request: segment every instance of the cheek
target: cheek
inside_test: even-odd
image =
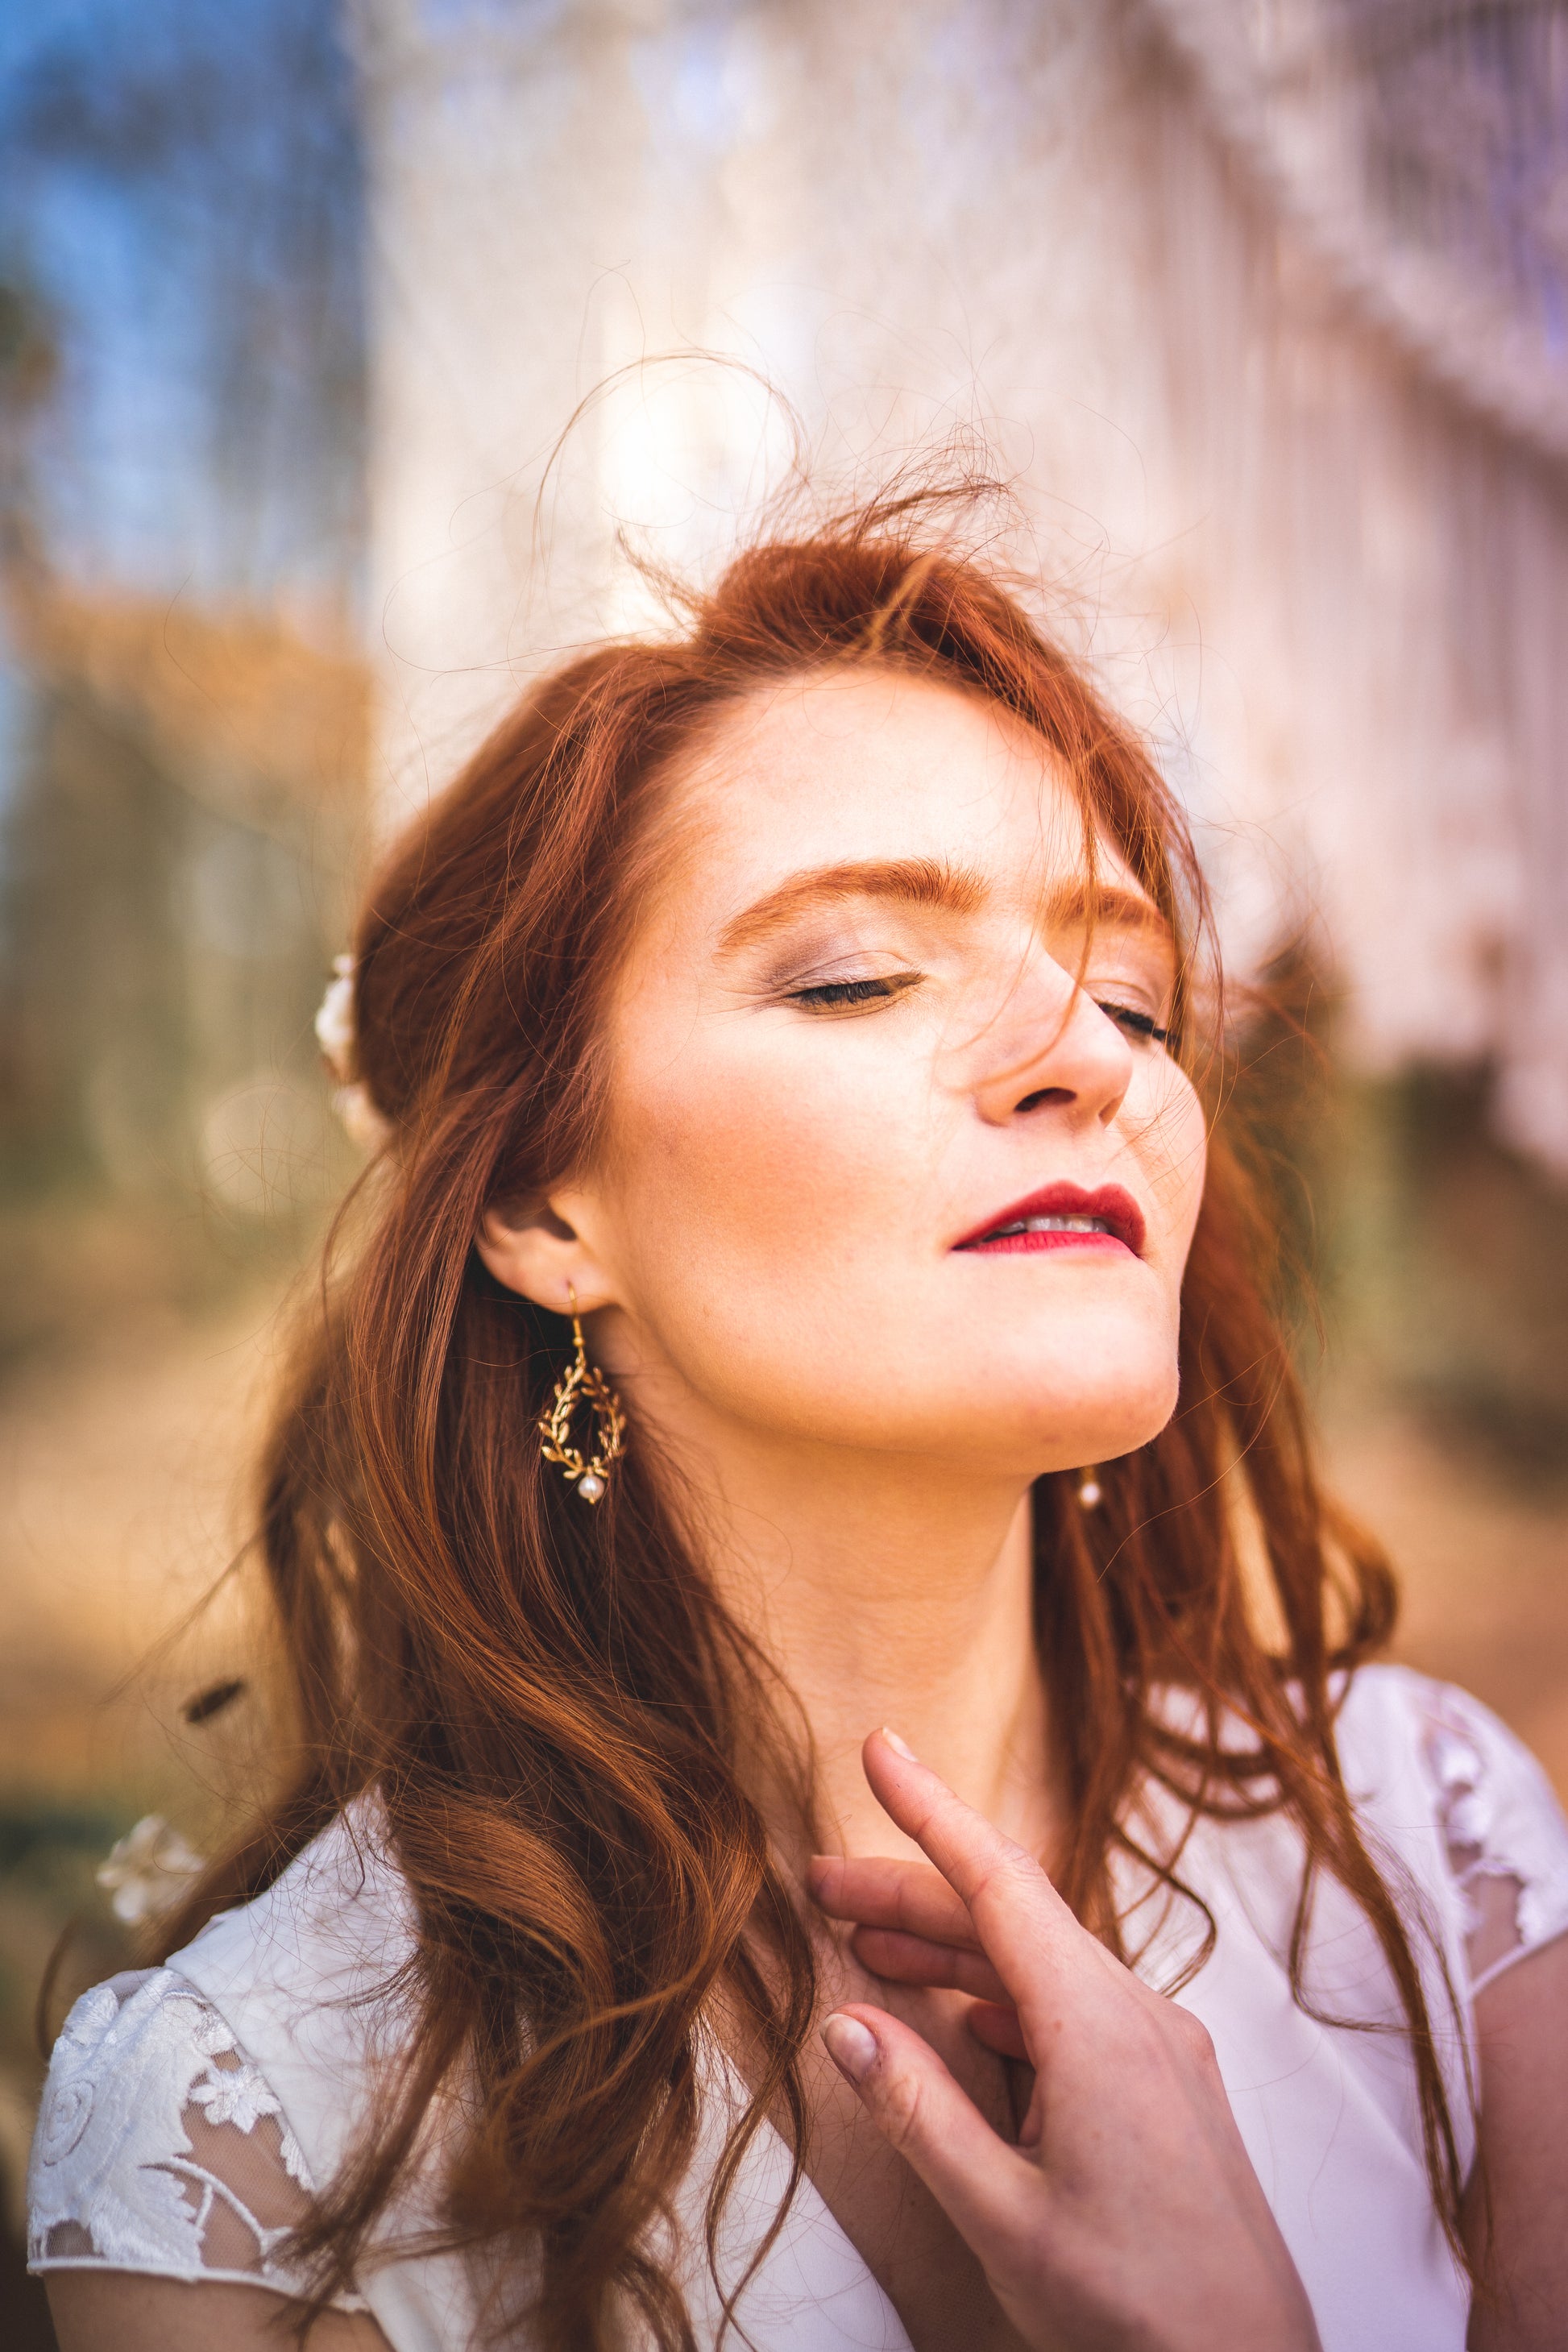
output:
[[[721,1278],[759,1286],[801,1279],[806,1258],[821,1269],[859,1255],[868,1232],[892,1238],[900,1203],[906,1220],[921,1188],[917,1181],[931,1143],[915,1127],[922,1089],[889,1086],[871,1057],[759,1052],[753,1037],[741,1055],[720,1030],[663,1062],[657,1088],[622,1093],[616,1122],[616,1160],[625,1208],[625,1241],[651,1273],[650,1252],[665,1261],[678,1252],[691,1276],[701,1282],[703,1264],[722,1261]]]
[[[1146,1115],[1134,1128],[1134,1147],[1158,1221],[1157,1257],[1178,1287],[1201,1205],[1206,1170],[1206,1125],[1201,1103],[1190,1079],[1174,1065],[1165,1064],[1163,1083],[1153,1089]]]

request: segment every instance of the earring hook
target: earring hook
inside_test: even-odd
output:
[[[575,1360],[556,1384],[550,1408],[538,1423],[543,1459],[560,1466],[581,1499],[594,1505],[604,1496],[610,1472],[624,1450],[625,1423],[618,1399],[600,1370],[588,1364],[574,1286],[568,1284],[569,1310],[574,1331]],[[581,1403],[590,1408],[594,1423],[593,1453],[585,1454],[572,1442],[572,1412]]]

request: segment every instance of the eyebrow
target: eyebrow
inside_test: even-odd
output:
[[[977,913],[988,892],[978,875],[940,859],[847,862],[796,873],[731,919],[720,934],[718,951],[724,956],[763,943],[802,918],[853,898],[891,899],[962,915]],[[1040,911],[1043,923],[1068,925],[1078,923],[1151,934],[1168,946],[1172,944],[1171,925],[1151,899],[1115,882],[1089,883],[1077,877],[1049,893]]]
[[[892,899],[961,914],[976,912],[985,894],[980,877],[938,859],[849,862],[805,871],[791,877],[726,925],[719,940],[720,953],[731,953],[764,941],[800,918],[834,904],[858,898]]]

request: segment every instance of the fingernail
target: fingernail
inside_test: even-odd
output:
[[[878,2057],[878,2044],[871,2032],[859,2021],[846,2014],[834,2013],[825,2021],[821,2029],[822,2037],[830,2055],[842,2073],[854,2084],[863,2081]]]
[[[897,1732],[885,1726],[881,1727],[881,1737],[899,1755],[912,1762],[920,1761],[912,1749]]]

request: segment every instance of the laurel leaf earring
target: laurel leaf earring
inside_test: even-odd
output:
[[[1102,1490],[1099,1481],[1096,1466],[1089,1466],[1083,1471],[1077,1491],[1077,1498],[1080,1507],[1087,1511],[1096,1508],[1102,1499]]]
[[[555,1385],[549,1412],[539,1420],[543,1460],[559,1465],[580,1498],[592,1506],[605,1494],[611,1467],[623,1453],[626,1424],[618,1400],[600,1369],[588,1364],[574,1289],[568,1287],[575,1359]],[[572,1415],[579,1403],[588,1405],[594,1419],[594,1451],[586,1455],[572,1444]]]

